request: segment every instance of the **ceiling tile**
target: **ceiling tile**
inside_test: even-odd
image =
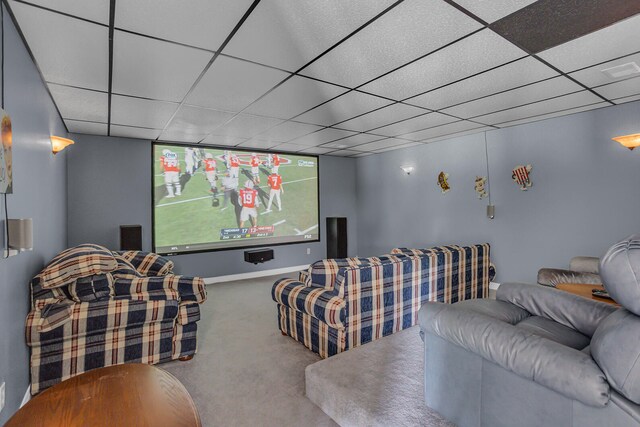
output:
[[[302,150],[308,148],[307,146],[289,143],[284,143],[286,144],[281,144],[273,148],[277,151],[282,151],[297,152]]]
[[[311,133],[320,130],[321,126],[312,125],[304,123],[300,123],[292,121],[288,121],[274,127],[258,135],[258,138],[263,139],[285,142]]]
[[[85,19],[95,21],[107,25],[109,24],[110,2],[106,1],[69,0],[57,0],[53,1],[49,0],[29,0],[30,3],[42,6]],[[11,0],[12,9],[15,2]]]
[[[392,146],[394,147],[389,147],[377,150],[373,153],[380,153],[402,149],[416,146],[423,145],[422,143],[416,142],[410,142],[402,145]]]
[[[332,148],[316,147],[310,147],[308,148],[303,149],[305,150],[300,151],[300,153],[309,154],[316,154],[320,155],[325,154],[332,151],[336,150]]]
[[[174,103],[148,100],[144,99],[114,95],[112,95],[112,124],[116,124],[158,129],[163,129],[176,111],[179,105]]]
[[[328,2],[313,0],[272,0],[261,2],[225,48],[224,53],[285,69],[291,71],[295,71],[392,4],[394,0],[357,0]]]
[[[204,144],[210,145],[233,146],[238,145],[247,141],[247,138],[235,137],[215,135],[213,134],[206,137],[202,142]]]
[[[246,107],[290,74],[267,67],[223,56],[219,56],[212,65],[193,91],[187,98],[186,103],[193,105],[238,112]]]
[[[338,126],[342,128],[357,131],[366,131],[409,118],[424,114],[427,112],[423,109],[409,105],[398,103],[391,105],[347,121],[339,123]]]
[[[323,145],[323,147],[326,147],[342,149],[360,145],[386,138],[381,136],[361,133],[331,142]]]
[[[201,141],[208,135],[197,133],[196,134],[178,130],[175,131],[171,130],[166,130],[160,134],[159,140],[163,141],[178,142],[195,143]]]
[[[222,126],[215,129],[212,134],[217,135],[237,137],[250,138],[266,130],[283,122],[283,120],[266,117],[243,114],[239,114],[234,119]]]
[[[72,133],[88,134],[99,135],[107,136],[107,124],[103,123],[86,122],[73,120],[64,120],[68,130]]]
[[[537,55],[565,72],[569,72],[636,52],[640,50],[640,15],[632,17],[600,30],[542,52]]]
[[[352,157],[356,158],[368,156],[375,154],[373,153],[360,153],[352,156]]]
[[[117,0],[115,27],[211,50],[218,50],[222,43],[242,17],[251,4],[252,0],[236,0],[232,1],[218,0],[189,0],[188,4],[178,1],[160,0]]]
[[[394,99],[401,100],[475,74],[527,55],[523,51],[488,29],[484,30],[383,77],[362,87],[365,91]]]
[[[11,2],[11,7],[29,46],[46,81],[105,91],[108,91],[108,28],[51,12],[21,3]]]
[[[515,108],[508,110],[477,117],[473,120],[490,125],[493,125],[549,113],[557,112],[601,102],[602,99],[587,91],[584,91],[576,93]]]
[[[116,30],[114,38],[113,91],[117,93],[168,101],[182,101],[193,84],[213,55],[207,52],[130,34]]]
[[[620,104],[633,101],[640,100],[640,95],[635,95],[637,96],[633,96],[615,99],[614,101],[616,104]]]
[[[574,108],[552,113],[539,115],[534,117],[502,123],[496,126],[502,128],[509,127],[523,124],[533,122],[539,121],[556,117],[563,116],[591,110],[610,106],[610,104],[606,102],[603,102],[575,108]]]
[[[158,138],[162,130],[158,129],[150,129],[134,127],[113,125],[112,123],[110,130],[110,135],[118,137],[124,137],[154,140]]]
[[[351,91],[308,112],[295,118],[304,122],[322,125],[329,126],[334,124],[389,104],[388,100],[355,91]]]
[[[49,89],[58,108],[63,118],[100,122],[106,123],[108,120],[108,93],[75,88],[53,84],[48,84]]]
[[[387,138],[381,140],[361,145],[357,146],[356,150],[365,151],[376,151],[394,147],[403,146],[409,143],[405,140],[396,139],[392,138]]]
[[[273,117],[278,117],[284,119],[288,119],[300,114],[342,93],[346,92],[347,89],[305,78],[294,76],[245,110],[248,112]]]
[[[450,134],[443,136],[428,139],[423,142],[427,143],[431,143],[439,141],[444,140],[461,137],[467,135],[475,134],[487,131],[495,130],[495,128],[487,126],[488,127],[483,127],[475,128],[466,131]]]
[[[351,87],[355,87],[457,39],[480,28],[481,24],[441,0],[406,0],[399,5],[347,40],[302,71],[303,74]]]
[[[396,136],[408,134],[416,131],[457,121],[459,119],[438,113],[428,113],[428,114],[413,118],[377,129],[371,131],[371,132],[387,136]]]
[[[424,141],[442,136],[453,134],[473,129],[486,127],[480,124],[467,121],[457,121],[459,122],[450,123],[445,125],[432,128],[406,135],[407,138],[417,141]]]
[[[601,71],[603,70],[633,62],[640,67],[640,53],[636,54],[627,56],[592,67],[581,70],[570,74],[571,77],[590,87],[598,86],[604,84],[610,83],[628,78],[628,76],[624,76],[619,78],[613,78]]]
[[[442,111],[449,114],[463,118],[470,118],[501,110],[518,106],[566,94],[583,90],[582,87],[564,76],[560,76],[555,78],[536,83],[523,87],[459,105]]]
[[[234,117],[235,113],[226,112],[217,110],[207,109],[183,105],[178,111],[166,130],[175,131],[181,131],[192,134],[208,134]]]
[[[335,156],[346,157],[356,155],[362,152],[357,151],[349,150],[348,150],[337,150],[339,151],[334,151],[329,153],[328,155]]]
[[[528,57],[458,82],[410,99],[405,102],[431,109],[440,109],[489,95],[498,92],[515,88],[527,84],[559,75],[559,74],[536,59]]]
[[[640,77],[633,78],[601,86],[594,89],[596,92],[608,99],[614,99],[626,97],[640,94]]]
[[[262,149],[266,150],[281,144],[279,142],[259,140],[253,139],[251,139],[238,145],[238,147],[240,147]]]
[[[315,146],[338,139],[348,137],[356,134],[355,132],[347,131],[338,129],[328,128],[299,138],[292,141],[293,143],[301,145],[311,146]]]
[[[538,0],[455,0],[458,4],[477,16],[489,23],[496,21]]]

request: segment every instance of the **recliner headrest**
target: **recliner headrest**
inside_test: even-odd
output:
[[[635,234],[613,245],[601,259],[599,271],[605,288],[614,300],[636,315],[640,316],[640,234]]]

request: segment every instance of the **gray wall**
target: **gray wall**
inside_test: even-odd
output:
[[[149,141],[120,138],[83,135],[72,135],[77,143],[69,153],[68,164],[68,211],[69,245],[92,242],[118,249],[120,224],[142,224],[144,249],[151,250],[151,145]],[[274,246],[275,260],[257,266],[244,262],[242,250],[237,250],[181,255],[173,257],[178,272],[206,277],[212,277],[307,264],[326,256],[324,221],[327,216],[347,216],[349,224],[349,252],[355,256],[357,249],[355,159],[322,156],[320,160],[320,170],[321,242],[316,243]],[[306,248],[311,248],[311,255],[306,254]]]
[[[640,102],[636,102],[489,132],[487,133],[492,202],[496,207],[496,218],[490,221],[484,214],[488,199],[478,200],[474,191],[475,175],[487,175],[483,133],[357,159],[358,184],[359,250],[361,256],[385,253],[395,246],[425,247],[436,244],[488,242],[492,244],[492,257],[497,266],[497,281],[525,281],[534,283],[539,267],[566,267],[571,257],[578,255],[600,256],[615,241],[640,230],[640,151],[631,152],[611,140],[612,136],[640,132]],[[524,193],[511,179],[511,169],[520,164],[531,164],[533,187]],[[444,195],[435,184],[439,171],[449,172],[452,190]],[[415,166],[416,170],[408,177],[399,167],[406,164]]]
[[[6,407],[0,414],[0,426],[17,410],[29,383],[29,352],[25,344],[24,325],[26,315],[29,309],[29,282],[51,258],[66,246],[66,156],[64,152],[54,156],[51,152],[50,135],[66,136],[66,131],[36,69],[16,31],[6,11],[4,15],[5,35],[5,109],[12,118],[13,132],[14,193],[8,196],[9,218],[33,218],[34,236],[34,250],[6,259],[0,259],[0,353],[0,382],[6,382]]]

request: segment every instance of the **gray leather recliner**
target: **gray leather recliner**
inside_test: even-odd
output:
[[[469,300],[450,305],[432,302],[423,305],[419,313],[419,322],[425,347],[425,397],[427,405],[461,427],[480,426],[492,427],[537,426],[640,426],[640,234],[630,237],[612,246],[600,262],[600,274],[606,289],[622,308],[584,298],[552,288],[526,284],[506,283],[498,288],[496,300]]]
[[[599,259],[595,257],[578,256],[571,259],[569,269],[546,268],[542,268],[538,271],[537,278],[538,284],[555,287],[561,283],[601,284],[602,282],[599,272]]]

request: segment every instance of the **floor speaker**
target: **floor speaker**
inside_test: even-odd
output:
[[[120,251],[135,250],[142,250],[142,225],[120,225]]]
[[[327,217],[326,220],[327,248],[327,258],[346,258],[348,253],[347,226],[347,218],[343,217]]]

